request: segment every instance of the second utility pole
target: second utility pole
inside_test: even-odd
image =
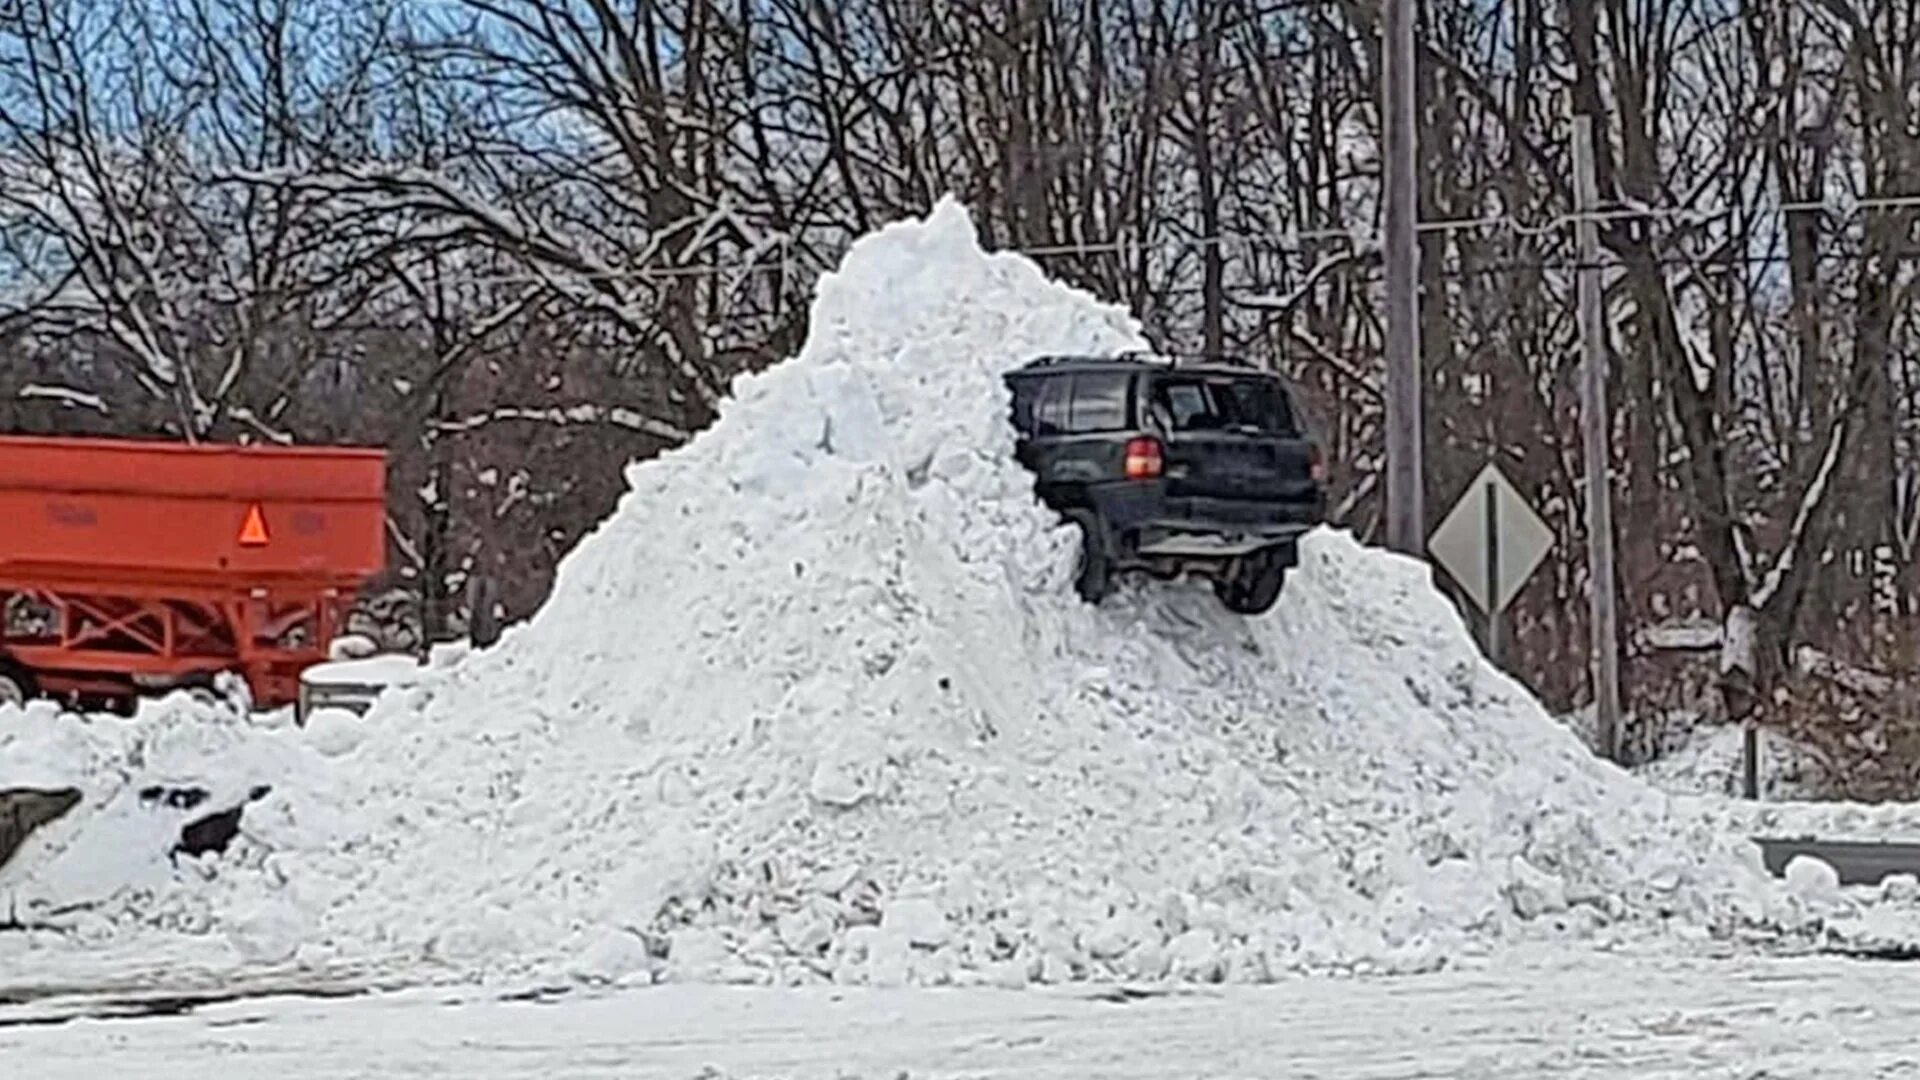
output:
[[[1423,382],[1418,324],[1415,150],[1413,0],[1386,0],[1383,25],[1382,118],[1384,153],[1386,336],[1385,410],[1387,544],[1392,551],[1424,557]]]
[[[1572,151],[1576,219],[1578,324],[1583,346],[1582,407],[1590,598],[1590,654],[1596,722],[1596,751],[1609,760],[1619,762],[1619,671],[1615,573],[1610,474],[1611,418],[1607,392],[1607,365],[1598,228],[1595,218],[1599,203],[1595,173],[1593,117],[1575,115]]]

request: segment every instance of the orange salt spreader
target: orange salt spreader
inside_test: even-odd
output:
[[[217,446],[109,439],[0,437],[0,700],[41,694],[124,708],[141,692],[205,685],[219,672],[237,672],[247,680],[257,705],[273,709],[296,701],[301,670],[324,660],[357,590],[385,567],[386,460],[381,450]]]

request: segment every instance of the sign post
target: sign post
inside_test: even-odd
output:
[[[1483,484],[1483,499],[1485,507],[1485,540],[1486,554],[1485,581],[1486,595],[1495,596],[1499,594],[1500,578],[1500,532],[1499,501],[1493,482]],[[1502,661],[1501,650],[1500,609],[1488,609],[1484,647],[1489,659],[1498,667]]]

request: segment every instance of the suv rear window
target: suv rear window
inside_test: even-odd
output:
[[[1020,431],[1042,436],[1117,431],[1129,428],[1129,396],[1131,377],[1125,372],[1084,372],[1014,380],[1013,419]]]
[[[1148,410],[1169,431],[1220,431],[1239,430],[1286,436],[1297,435],[1297,426],[1287,394],[1276,379],[1256,377],[1210,376],[1176,376],[1157,379]]]

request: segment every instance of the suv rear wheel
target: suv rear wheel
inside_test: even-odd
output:
[[[1238,614],[1253,615],[1264,614],[1274,606],[1283,589],[1287,572],[1287,563],[1278,548],[1268,548],[1236,558],[1223,575],[1214,579],[1212,585],[1217,597],[1225,607]]]
[[[1096,517],[1089,511],[1081,511],[1068,515],[1079,527],[1081,534],[1080,552],[1076,564],[1075,589],[1079,596],[1088,603],[1098,604],[1113,592],[1114,572],[1104,530],[1100,526]]]

